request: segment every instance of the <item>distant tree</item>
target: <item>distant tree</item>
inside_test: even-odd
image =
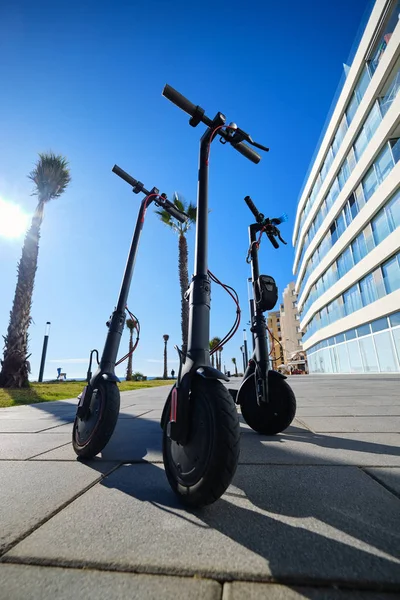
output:
[[[233,364],[234,364],[235,370],[235,374],[236,378],[238,376],[237,363],[236,358],[233,358],[231,359]]]
[[[68,163],[64,157],[50,153],[41,153],[33,171],[28,176],[34,183],[33,195],[38,195],[38,203],[35,210],[30,227],[26,235],[22,251],[22,255],[17,268],[18,273],[17,281],[7,334],[4,338],[4,356],[1,362],[2,368],[0,374],[0,387],[11,388],[29,387],[29,381],[28,377],[30,369],[28,358],[28,330],[32,319],[31,314],[32,298],[37,267],[40,235],[40,230],[44,214],[44,208],[47,203],[63,194],[71,180]]]

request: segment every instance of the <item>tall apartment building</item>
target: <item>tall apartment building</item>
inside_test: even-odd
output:
[[[304,348],[307,352],[309,371],[313,373],[400,372],[400,93],[400,2],[396,0],[376,0],[351,63],[346,69],[346,78],[299,200],[293,237],[295,249],[294,272],[297,276],[296,287]]]
[[[271,364],[271,368],[276,370],[283,362],[283,350],[282,341],[281,324],[280,311],[270,311],[267,316],[268,338],[268,342]]]
[[[302,335],[300,331],[300,324],[297,303],[297,293],[295,289],[295,283],[291,281],[284,290],[283,295],[283,302],[280,308],[280,317],[281,333],[284,356],[284,361],[285,365],[288,365],[296,354],[303,351],[302,340]]]

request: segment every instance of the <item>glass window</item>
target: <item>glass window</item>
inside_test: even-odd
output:
[[[361,297],[359,289],[358,284],[356,284],[353,286],[343,294],[346,315],[349,315],[363,307],[362,304]]]
[[[374,134],[382,119],[381,113],[377,102],[375,102],[364,124],[363,129],[365,130],[368,141],[370,141]]]
[[[346,113],[348,123],[350,124],[353,119],[355,114],[358,107],[359,102],[355,93],[353,93],[352,97],[348,105]]]
[[[373,343],[372,336],[367,336],[369,337],[364,337],[359,340],[359,344],[362,361],[364,369],[364,372],[379,372],[378,363],[376,355],[375,348]]]
[[[361,326],[356,329],[357,333],[357,336],[360,337],[367,335],[369,335],[371,332],[370,325],[368,324],[366,324]]]
[[[348,342],[347,346],[350,362],[350,371],[353,373],[363,373],[363,366],[360,353],[358,341],[355,340]]]
[[[397,329],[392,330],[393,339],[397,354],[397,357],[400,364],[400,328],[395,328]]]
[[[351,249],[351,247],[348,247],[338,258],[337,262],[338,266],[339,276],[342,277],[352,268],[354,264]]]
[[[400,138],[398,138],[390,140],[390,145],[391,145],[394,162],[396,163],[399,161],[400,155]]]
[[[388,218],[391,232],[395,229],[400,226],[400,189],[396,194],[386,206],[385,208]]]
[[[338,180],[340,189],[342,189],[344,186],[350,174],[350,170],[346,160],[345,160],[338,174]]]
[[[365,66],[358,82],[355,88],[355,96],[357,97],[358,101],[359,103],[363,97],[368,86],[370,81],[370,76],[367,67]]]
[[[400,87],[400,70],[397,70],[388,89],[383,98],[382,96],[380,103],[383,116],[386,114],[394,100]]]
[[[383,317],[381,318],[376,320],[371,323],[371,328],[373,333],[379,332],[383,330],[388,329],[388,324],[387,317]]]
[[[378,182],[374,166],[372,166],[364,177],[362,182],[365,199],[367,202],[374,192],[378,185]]]
[[[332,205],[336,199],[340,192],[340,190],[337,178],[336,177],[331,186],[330,194],[331,198]]]
[[[360,283],[362,301],[363,307],[373,302],[378,299],[378,297],[374,279],[372,273],[362,279],[359,283]]]
[[[345,218],[344,211],[341,211],[341,212],[337,218],[337,222],[338,236],[339,237],[343,234],[346,228],[346,223]]]
[[[349,329],[351,330],[347,330],[344,335],[347,341],[352,340],[356,338],[356,333],[355,329]]]
[[[349,225],[358,213],[358,207],[356,199],[353,193],[351,195],[346,203],[345,207],[346,219],[348,225]]]
[[[336,335],[336,344],[338,344],[345,341],[345,338],[343,333],[341,334]]]
[[[332,245],[335,244],[338,238],[338,233],[336,223],[335,221],[331,226],[330,228],[330,232],[331,236]]]
[[[383,277],[386,293],[388,294],[400,288],[400,268],[398,259],[397,255],[390,260],[385,263],[382,267]]]
[[[385,210],[381,210],[374,218],[371,223],[375,244],[377,245],[385,239],[389,235],[390,231],[389,224]]]
[[[341,344],[337,346],[336,345],[336,349],[340,367],[340,372],[345,373],[349,373],[350,371],[350,366],[347,348],[347,344]],[[339,337],[341,336],[336,336],[336,340]]]
[[[398,312],[391,315],[390,314],[389,320],[392,327],[400,326],[400,312]]]
[[[365,204],[365,198],[363,188],[361,182],[354,192],[357,202],[359,211]]]
[[[373,236],[371,224],[369,223],[365,228],[363,231],[367,252],[369,252],[375,248],[375,242]]]
[[[340,368],[337,354],[336,349],[334,346],[329,349],[332,368],[332,372],[337,374],[340,370]]]
[[[346,161],[348,166],[349,172],[350,173],[352,172],[357,162],[355,154],[353,147],[350,147],[349,152],[348,152]]]
[[[357,238],[352,242],[351,246],[353,255],[354,263],[357,264],[360,260],[366,256],[367,252],[365,240],[363,232],[361,232]]]
[[[389,331],[385,331],[375,335],[374,339],[380,370],[382,372],[394,372],[398,371],[391,336]]]
[[[359,134],[354,144],[354,149],[357,160],[358,161],[359,161],[368,143],[366,132],[362,129]]]
[[[376,171],[379,183],[383,181],[393,168],[394,164],[392,158],[390,150],[387,144],[386,144],[383,150],[378,157],[375,162]]]
[[[378,298],[382,298],[382,297],[386,296],[386,292],[381,268],[379,267],[372,273],[374,278],[375,285],[377,292]]]

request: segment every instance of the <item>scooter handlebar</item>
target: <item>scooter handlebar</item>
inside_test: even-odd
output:
[[[252,200],[250,196],[246,196],[244,200],[253,214],[256,219],[257,223],[261,220],[263,220],[264,216],[259,212]]]
[[[133,187],[137,186],[138,181],[132,177],[117,165],[115,165],[112,169],[113,172]]]
[[[257,164],[261,161],[261,156],[249,146],[242,142],[241,142],[237,144],[232,144],[233,147],[240,153],[254,163]]]
[[[166,84],[164,87],[162,94],[165,97],[177,106],[182,110],[192,116],[196,113],[196,106],[170,85]]]
[[[175,205],[165,198],[161,204],[161,205],[172,217],[176,219],[182,223],[185,223],[189,216],[179,210]]]

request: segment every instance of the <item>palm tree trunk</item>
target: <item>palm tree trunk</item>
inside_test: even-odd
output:
[[[179,277],[181,293],[181,320],[182,342],[182,351],[185,355],[187,351],[188,337],[189,307],[188,301],[186,300],[184,296],[189,286],[188,267],[188,250],[187,241],[184,235],[180,235],[179,238],[178,259]]]
[[[132,360],[133,340],[133,330],[130,330],[129,346],[129,350],[130,354],[128,358],[128,360],[126,378],[127,382],[132,380]]]
[[[167,379],[168,378],[167,365],[167,340],[165,340],[164,343],[164,368],[163,379]]]
[[[39,201],[32,219],[31,226],[26,235],[20,261],[17,268],[18,273],[17,282],[7,333],[5,337],[4,354],[0,376],[0,387],[14,388],[29,387],[28,377],[30,370],[28,359],[28,329],[31,322],[31,314],[32,297],[37,266],[41,223],[43,219],[44,201]]]

